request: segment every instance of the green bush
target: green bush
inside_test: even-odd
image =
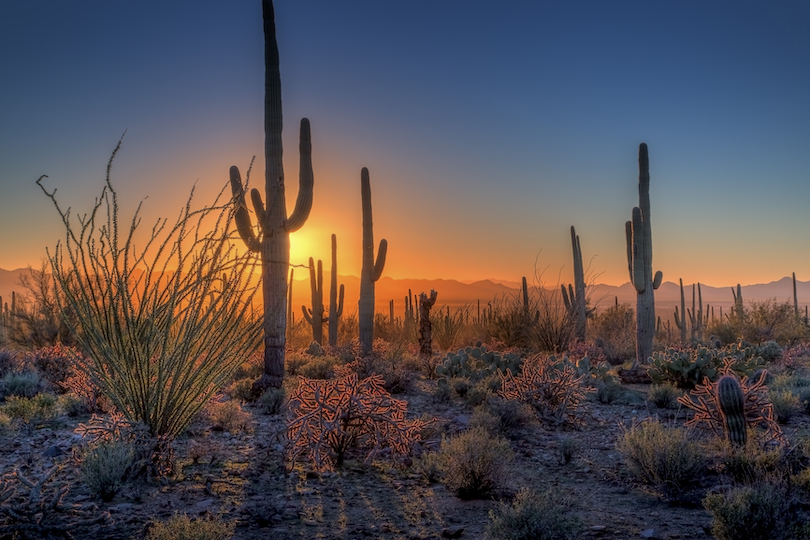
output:
[[[269,388],[259,397],[256,403],[257,405],[264,414],[273,415],[280,413],[284,405],[286,398],[286,391],[282,388]]]
[[[707,467],[707,454],[694,440],[693,434],[683,428],[677,427],[667,428],[656,420],[649,420],[628,428],[617,442],[617,448],[624,457],[631,472],[642,482],[649,485],[668,500],[674,502],[682,500],[686,493],[697,483]]]
[[[37,372],[33,371],[8,372],[0,381],[0,397],[14,396],[30,398],[43,391],[46,385]]]
[[[674,385],[667,383],[663,384],[651,385],[648,394],[647,400],[655,405],[656,407],[668,409],[677,407],[677,399],[682,393]]]
[[[566,511],[568,506],[567,502],[555,499],[555,495],[550,491],[538,494],[526,488],[521,488],[511,505],[501,504],[498,509],[490,512],[491,521],[486,530],[487,538],[493,540],[568,540],[576,538],[583,527],[581,520],[575,517],[571,517]]]
[[[178,515],[164,522],[152,522],[145,540],[227,540],[233,536],[235,528],[234,523],[226,523],[217,518],[202,519],[192,520],[184,515]]]
[[[753,486],[734,487],[721,493],[713,493],[706,496],[703,502],[704,506],[712,516],[712,534],[719,540],[782,540],[792,520],[789,501],[784,486],[764,483]]]
[[[560,463],[563,465],[570,463],[578,449],[578,443],[573,437],[567,436],[562,436],[557,439],[557,451]]]
[[[26,426],[31,427],[42,424],[56,418],[56,405],[57,401],[56,397],[50,394],[42,393],[30,398],[14,396],[6,397],[6,403],[2,406],[2,410],[10,419],[20,421]]]
[[[86,450],[83,455],[81,468],[83,480],[94,494],[106,502],[110,502],[123,487],[136,461],[135,452],[131,446],[122,440],[101,440]]]
[[[230,399],[239,401],[244,403],[252,401],[254,398],[251,392],[253,382],[259,377],[246,377],[244,378],[240,378],[231,383],[225,388],[225,392]]]
[[[785,424],[796,414],[802,409],[802,403],[799,397],[790,390],[786,390],[769,391],[768,396],[773,406],[774,415],[779,424]]]
[[[473,499],[489,497],[496,491],[504,486],[510,464],[513,458],[513,453],[507,441],[490,435],[485,429],[478,427],[461,433],[451,438],[443,440],[439,452],[439,465],[442,475],[442,481],[452,493],[463,499]]]
[[[667,348],[666,350],[654,352],[648,368],[648,374],[655,383],[659,384],[670,382],[679,388],[693,389],[695,385],[703,383],[705,377],[712,381],[718,379],[723,368],[728,363],[732,371],[740,375],[749,376],[766,364],[761,357],[757,356],[754,348],[745,346],[740,342],[721,349],[717,349],[700,346],[695,349]]]

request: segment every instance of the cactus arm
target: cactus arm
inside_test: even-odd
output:
[[[307,323],[311,325],[312,323],[312,311],[309,309],[304,305],[301,306],[304,317],[306,319]]]
[[[387,252],[387,240],[383,238],[380,242],[376,260],[372,276],[372,281],[378,281],[382,274],[385,265]]]
[[[230,180],[232,191],[233,199],[236,206],[235,221],[240,236],[250,251],[257,252],[261,252],[261,243],[257,237],[251,224],[247,207],[245,203],[244,190],[242,185],[241,176],[238,167],[232,166],[230,169]]]
[[[262,203],[261,195],[258,189],[254,188],[251,191],[251,198],[256,215],[258,224],[264,229],[264,225],[267,219],[265,210],[263,202]]]
[[[561,290],[564,304],[567,310],[570,311],[574,308],[573,307],[571,302],[569,299],[568,293],[566,288],[564,284],[561,285]]]
[[[336,312],[336,317],[340,317],[343,313],[344,297],[344,285],[342,284],[340,285],[338,305]]]
[[[626,246],[628,270],[631,282],[633,284],[634,273],[633,272],[633,242],[632,221],[627,221],[625,224]]]
[[[300,156],[299,181],[299,190],[295,206],[293,212],[284,222],[284,229],[288,232],[295,232],[303,226],[307,219],[311,210],[313,199],[313,195],[314,177],[311,156],[311,141],[310,124],[308,118],[302,118],[300,128],[300,142],[299,146]]]

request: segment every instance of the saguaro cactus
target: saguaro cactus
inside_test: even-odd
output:
[[[683,280],[679,278],[681,303],[680,316],[677,305],[675,308],[675,323],[680,332],[680,343],[686,343],[686,329],[687,331],[685,299],[683,284]]]
[[[697,286],[698,295],[699,299],[697,305],[695,301],[695,284],[693,284],[692,299],[692,310],[687,312],[690,320],[690,336],[692,340],[702,341],[703,331],[703,312],[702,295],[699,282]]]
[[[636,318],[637,322],[636,339],[636,357],[633,366],[646,362],[652,356],[652,342],[655,330],[655,318],[654,290],[660,286],[662,279],[662,271],[657,271],[653,276],[652,267],[652,243],[649,188],[650,181],[648,152],[646,143],[641,143],[639,149],[639,206],[633,208],[631,221],[626,222],[627,255],[630,279],[637,292],[637,301]]]
[[[575,227],[571,225],[571,234],[573,254],[574,280],[573,288],[570,284],[567,292],[564,285],[561,285],[564,304],[575,321],[575,335],[578,340],[585,341],[587,316],[585,292],[584,269],[582,261],[582,252],[579,237],[575,231]]]
[[[322,261],[318,259],[317,268],[317,275],[313,258],[309,257],[309,264],[311,291],[312,307],[310,310],[306,306],[302,305],[302,311],[305,319],[312,327],[313,341],[322,344],[323,338],[323,329],[325,308],[323,302],[323,276]]]
[[[387,240],[381,239],[375,263],[370,182],[368,169],[364,167],[361,172],[362,220],[363,229],[362,240],[362,267],[361,271],[359,307],[358,311],[359,337],[361,349],[361,354],[366,355],[371,352],[373,340],[373,324],[375,308],[375,283],[381,276],[385,263],[387,248]]]
[[[437,291],[431,289],[430,296],[423,292],[419,296],[419,335],[420,355],[428,359],[432,354],[432,324],[430,320],[430,311],[437,299]]]
[[[727,437],[730,442],[736,446],[745,446],[747,438],[747,429],[745,415],[745,397],[741,386],[738,380],[732,375],[726,375],[721,377],[717,384],[717,399],[722,416]]]
[[[338,300],[337,281],[337,251],[336,234],[331,234],[331,242],[332,254],[330,284],[330,298],[328,328],[328,333],[329,345],[335,348],[337,344],[338,324],[338,320],[343,312],[344,290],[344,285],[341,284],[339,290],[339,298]]]
[[[285,336],[287,312],[287,275],[290,251],[289,234],[301,228],[307,219],[311,210],[314,184],[311,160],[310,122],[305,118],[300,121],[300,153],[299,190],[294,211],[287,217],[282,156],[282,119],[280,70],[272,0],[262,0],[265,42],[265,197],[263,202],[260,192],[255,188],[250,191],[259,234],[251,224],[239,170],[236,166],[230,168],[230,179],[234,201],[237,206],[235,221],[240,235],[248,248],[261,256],[263,287],[264,375],[252,386],[255,394],[269,387],[281,387],[284,374]]]

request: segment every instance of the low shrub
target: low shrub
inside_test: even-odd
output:
[[[69,389],[65,383],[75,370],[75,366],[77,361],[81,356],[78,350],[73,347],[67,347],[59,343],[40,348],[27,356],[26,362],[34,367],[43,378],[50,383],[51,387],[58,393],[66,393]]]
[[[253,382],[259,377],[244,377],[236,380],[230,384],[225,388],[225,392],[231,400],[237,400],[243,403],[250,402],[254,399],[251,393]]]
[[[648,394],[647,400],[655,405],[656,407],[668,409],[678,407],[677,398],[683,394],[674,385],[667,383],[663,384],[651,385]]]
[[[796,414],[802,409],[802,403],[799,397],[790,390],[784,389],[785,390],[769,391],[768,396],[771,402],[776,420],[779,424],[785,424]]]
[[[474,499],[490,497],[498,490],[503,488],[514,453],[505,439],[494,437],[483,428],[478,427],[466,431],[442,441],[438,458],[442,481],[452,493],[463,499]]]
[[[243,411],[239,403],[235,401],[228,401],[224,402],[215,402],[208,405],[204,410],[206,416],[212,424],[212,428],[216,431],[226,431],[232,434],[252,431],[251,417],[247,412]]]
[[[27,427],[34,427],[49,421],[56,417],[56,406],[57,400],[54,395],[42,393],[30,398],[15,396],[6,397],[6,403],[2,406],[2,410],[10,419],[19,421]]]
[[[146,540],[227,540],[233,536],[235,528],[234,523],[227,523],[217,518],[200,519],[192,520],[186,515],[177,515],[164,522],[155,521],[150,525]]]
[[[562,465],[566,465],[570,463],[578,449],[578,443],[573,437],[563,436],[558,438],[556,447],[559,460]]]
[[[269,388],[260,396],[256,402],[257,405],[264,414],[273,415],[280,413],[284,405],[286,398],[286,391],[282,388]]]
[[[4,377],[9,373],[16,371],[21,367],[16,353],[10,349],[4,347],[0,349],[0,377]]]
[[[749,540],[782,540],[792,520],[789,500],[784,486],[766,483],[754,486],[740,486],[729,489],[721,493],[712,493],[706,496],[703,502],[704,506],[712,516],[712,534],[719,540],[738,540],[742,538]]]
[[[136,462],[136,457],[133,448],[125,442],[120,440],[102,440],[90,446],[83,454],[81,468],[83,480],[90,490],[105,502],[110,502],[124,486]]]
[[[686,429],[678,427],[667,428],[658,421],[649,420],[632,426],[624,431],[617,443],[617,448],[624,457],[630,470],[638,480],[650,486],[668,500],[672,502],[681,501],[689,490],[696,484],[707,467],[706,452],[695,442],[692,434]]]
[[[486,538],[493,540],[569,540],[577,537],[583,526],[581,520],[568,514],[566,510],[569,505],[567,501],[561,501],[552,492],[536,493],[526,488],[521,488],[511,505],[501,504],[497,510],[490,511],[491,522],[486,529]]]
[[[36,371],[21,371],[19,372],[12,372],[5,375],[0,381],[0,397],[16,396],[21,397],[30,398],[45,390],[46,384]]]

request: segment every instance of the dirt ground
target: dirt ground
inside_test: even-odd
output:
[[[180,512],[191,517],[214,515],[236,523],[235,540],[289,538],[419,540],[448,538],[483,539],[490,511],[502,503],[494,500],[460,500],[439,483],[430,483],[412,467],[398,467],[383,459],[368,465],[352,459],[336,472],[316,474],[302,462],[290,471],[284,459],[284,417],[264,415],[250,405],[242,406],[252,417],[253,431],[233,434],[196,423],[188,436],[175,442],[178,475],[170,480],[128,486],[109,503],[102,503],[81,481],[71,453],[82,441],[75,428],[89,419],[60,417],[57,425],[4,439],[0,445],[0,475],[18,469],[29,479],[39,478],[55,466],[60,468],[42,488],[43,501],[47,502],[60,482],[71,486],[62,502],[64,519],[82,524],[71,529],[75,538],[143,539],[149,520],[164,520]],[[624,396],[608,405],[591,398],[581,407],[579,428],[549,429],[535,422],[515,430],[509,440],[515,455],[511,477],[501,499],[506,500],[522,486],[553,491],[583,523],[582,538],[617,539],[649,538],[668,539],[709,539],[710,515],[699,506],[672,506],[634,482],[614,445],[624,426],[653,415],[683,421],[687,412],[661,409],[645,402],[645,385],[624,386]],[[409,416],[434,415],[442,428],[422,446],[426,450],[439,447],[441,434],[449,435],[467,428],[472,410],[459,399],[441,402],[433,394],[435,381],[419,380],[409,392],[398,397],[409,400]],[[577,441],[572,461],[563,465],[557,448],[561,435]]]

